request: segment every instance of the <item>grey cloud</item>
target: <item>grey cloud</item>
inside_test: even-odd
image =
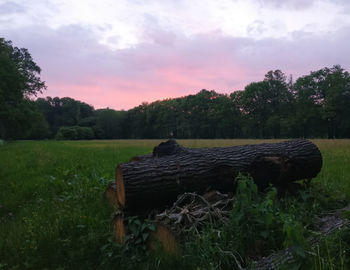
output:
[[[350,41],[350,28],[344,28],[325,37],[318,36],[311,33],[303,32],[295,32],[292,39],[288,40],[268,39],[259,41],[255,44],[250,42],[246,46],[251,50],[246,50],[239,54],[243,58],[247,61],[248,66],[255,66],[265,70],[278,68],[289,73],[299,76],[306,74],[310,71],[340,63],[345,69],[350,70],[350,56],[347,52],[347,45]]]
[[[260,35],[266,31],[267,29],[267,28],[264,23],[264,22],[260,20],[256,20],[251,24],[247,26],[247,31],[249,34],[256,35]]]
[[[98,43],[96,37],[91,29],[75,25],[70,25],[62,27],[56,30],[40,25],[32,25],[25,28],[20,29],[13,32],[4,30],[5,38],[12,40],[15,46],[28,48],[34,59],[42,69],[44,74],[48,74],[54,80],[58,80],[82,83],[92,75],[98,75],[109,69],[117,68],[117,65],[112,61],[115,61],[114,53]],[[81,74],[88,74],[83,80]],[[85,83],[89,83],[87,80]]]
[[[144,39],[149,42],[165,46],[172,46],[176,41],[176,37],[175,33],[168,31],[164,30],[161,26],[157,17],[154,16],[149,14],[145,14],[144,13],[142,22],[143,36]]]
[[[300,10],[305,9],[311,8],[315,3],[317,1],[322,1],[332,3],[339,6],[343,8],[344,15],[345,14],[349,14],[350,6],[350,1],[348,0],[295,0],[256,0],[260,5],[275,8],[283,8]]]
[[[300,9],[304,9],[309,8],[314,4],[315,0],[307,0],[309,1],[301,0],[259,0],[257,1],[261,4],[259,5],[267,6],[275,8],[287,8]]]
[[[14,2],[9,1],[2,4],[0,4],[0,14],[3,15],[8,15],[16,13],[24,13],[26,11],[24,7]]]

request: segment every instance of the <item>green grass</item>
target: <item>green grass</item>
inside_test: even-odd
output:
[[[159,140],[118,140],[116,141],[28,141],[9,143],[0,146],[0,269],[109,269],[114,266],[118,269],[153,269],[157,268],[168,269],[186,268],[195,269],[231,268],[235,265],[234,261],[241,256],[248,247],[241,247],[226,239],[218,239],[213,232],[213,228],[209,228],[201,237],[192,239],[178,258],[168,257],[163,254],[145,252],[137,247],[122,248],[112,241],[111,224],[113,210],[102,196],[108,182],[114,178],[114,170],[118,163],[128,161],[132,156],[150,153]],[[323,168],[310,189],[293,197],[285,198],[279,206],[270,211],[284,211],[286,217],[295,217],[294,221],[304,225],[310,222],[310,217],[318,212],[333,209],[350,203],[350,140],[314,140],[321,150],[323,157]],[[349,241],[339,236],[333,236],[322,244],[311,261],[313,269],[331,269],[329,265],[341,266],[340,262],[345,261],[343,251],[348,252]],[[263,142],[259,140],[180,140],[179,143],[187,147],[203,147],[226,146]],[[265,210],[261,210],[261,206],[267,199],[264,194],[253,211],[258,219]],[[284,231],[279,231],[274,248],[283,245],[286,238]],[[215,227],[215,230],[221,230],[231,236],[238,220],[229,228]],[[243,237],[233,239],[237,242],[253,243]],[[277,229],[284,221],[278,217],[275,224]],[[250,238],[258,237],[253,234]],[[250,226],[255,226],[255,221]]]

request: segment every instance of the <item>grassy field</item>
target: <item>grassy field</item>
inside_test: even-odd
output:
[[[0,269],[112,269],[132,269],[179,268],[198,269],[233,268],[232,252],[219,252],[224,249],[235,248],[228,240],[216,248],[207,248],[205,252],[200,246],[211,246],[218,242],[208,231],[203,237],[194,239],[179,257],[173,258],[132,247],[120,247],[112,241],[111,221],[113,210],[103,198],[103,193],[109,181],[114,178],[114,171],[117,164],[128,161],[132,156],[150,153],[159,140],[117,140],[111,141],[30,141],[7,143],[0,147]],[[285,199],[279,208],[287,213],[281,222],[286,226],[287,218],[294,216],[299,219],[298,223],[291,223],[291,229],[301,224],[305,227],[311,215],[341,207],[350,203],[350,140],[312,140],[320,148],[323,158],[323,168],[318,177],[314,179],[310,188],[292,198]],[[350,255],[350,232],[345,230],[342,235],[327,239],[311,260],[311,269],[347,269]],[[180,144],[187,147],[202,147],[229,146],[264,142],[257,140],[179,140]],[[292,244],[293,237],[287,235],[288,239],[279,239],[281,243],[274,246]],[[266,202],[267,198],[263,197],[261,202]],[[279,234],[288,233],[287,229]],[[295,233],[304,233],[301,229]]]

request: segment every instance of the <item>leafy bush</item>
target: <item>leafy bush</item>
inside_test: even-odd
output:
[[[282,209],[281,203],[277,198],[277,192],[276,188],[272,187],[263,195],[258,194],[257,188],[252,179],[240,175],[238,179],[237,199],[232,212],[230,227],[234,228],[234,234],[240,236],[240,240],[236,243],[240,243],[237,247],[245,256],[252,257],[267,255],[272,250],[278,249],[282,247],[291,247],[297,255],[304,256],[304,249],[306,242],[304,237],[305,233],[302,223],[297,217],[293,210],[293,205],[290,205],[289,209]]]
[[[77,133],[77,138],[75,139],[93,139],[94,137],[94,133],[92,129],[93,128],[85,127],[76,126],[75,128]]]
[[[106,269],[112,269],[116,265],[120,264],[124,265],[124,269],[144,269],[141,264],[145,261],[145,257],[149,257],[150,253],[147,249],[147,245],[151,232],[155,230],[155,226],[151,223],[146,220],[142,221],[136,216],[131,216],[125,219],[125,223],[127,224],[126,229],[127,229],[126,234],[124,241],[124,245],[121,245],[115,241],[114,237],[108,238],[107,243],[102,246],[100,250],[101,254],[101,265]]]
[[[94,137],[94,133],[92,128],[86,127],[74,126],[70,126],[72,127],[61,127],[58,131],[56,135],[56,139],[59,140],[76,140],[93,139]]]
[[[259,193],[257,187],[252,179],[243,175],[239,175],[236,179],[238,183],[237,191],[235,195],[236,199],[232,211],[231,217],[226,223],[209,224],[207,228],[199,235],[186,244],[186,251],[188,253],[190,268],[207,268],[209,264],[211,269],[239,269],[246,266],[251,262],[258,259],[263,256],[267,256],[274,251],[289,247],[297,257],[303,259],[307,248],[306,239],[306,230],[303,225],[309,221],[303,215],[296,215],[304,203],[302,201],[297,207],[297,200],[290,200],[286,198],[279,199],[276,188],[271,187],[264,193]]]
[[[56,139],[59,140],[72,140],[76,139],[77,135],[77,132],[75,128],[73,127],[61,127],[58,131],[56,135]]]
[[[105,132],[101,127],[97,126],[93,126],[92,128],[95,135],[95,138],[98,139],[104,139],[105,137]]]

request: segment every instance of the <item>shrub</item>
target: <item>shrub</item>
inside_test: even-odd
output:
[[[60,127],[56,135],[56,139],[59,140],[72,140],[76,139],[77,135],[77,132],[75,128],[73,127]]]
[[[76,126],[72,126],[70,127],[61,127],[58,131],[56,135],[56,139],[59,140],[76,140],[93,139],[94,137],[94,133],[92,129],[93,128]]]
[[[77,133],[76,139],[93,139],[94,137],[94,133],[92,129],[93,128],[85,127],[76,126],[75,128]]]

